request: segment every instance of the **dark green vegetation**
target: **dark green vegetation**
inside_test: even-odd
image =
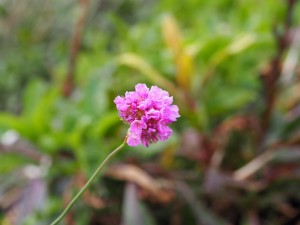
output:
[[[98,165],[125,137],[128,125],[122,123],[118,117],[113,101],[116,96],[133,89],[136,82],[160,86],[174,96],[175,104],[179,105],[181,117],[172,127],[174,134],[168,141],[147,147],[127,148],[115,159],[72,210],[63,223],[67,225],[142,225],[221,225],[225,224],[240,225],[293,225],[300,221],[300,133],[300,69],[299,65],[300,39],[300,4],[294,0],[211,0],[207,1],[195,0],[176,1],[166,0],[98,0],[1,0],[0,5],[0,207],[0,224],[7,225],[19,224],[32,225],[49,224],[84,183]]]

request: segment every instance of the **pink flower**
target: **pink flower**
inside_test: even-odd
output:
[[[126,92],[124,97],[117,96],[114,101],[119,112],[119,116],[130,125],[127,141],[128,145],[132,146],[136,146],[141,143],[147,147],[152,143],[156,142],[159,140],[164,141],[169,138],[172,133],[172,131],[167,125],[177,120],[180,116],[178,107],[175,105],[171,105],[173,101],[173,97],[170,97],[168,92],[161,89],[156,86],[152,86],[150,90],[145,84],[137,84],[135,87],[135,91],[130,92]]]

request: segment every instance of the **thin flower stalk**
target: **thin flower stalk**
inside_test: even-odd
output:
[[[59,223],[64,217],[75,203],[91,184],[99,174],[105,165],[125,146],[127,137],[125,139],[122,144],[109,154],[99,166],[87,182],[82,188],[70,202],[60,215],[49,225],[54,225],[59,224]]]

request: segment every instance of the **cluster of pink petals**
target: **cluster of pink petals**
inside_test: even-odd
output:
[[[119,116],[126,122],[130,124],[127,141],[128,145],[132,146],[136,146],[141,143],[147,147],[152,143],[156,142],[159,140],[164,141],[172,135],[172,130],[167,125],[175,121],[180,116],[178,112],[179,110],[176,105],[172,105],[173,99],[167,92],[161,89],[156,86],[152,86],[150,90],[145,84],[137,84],[135,87],[135,91],[130,92],[126,92],[124,97],[117,96],[114,101],[119,112]]]

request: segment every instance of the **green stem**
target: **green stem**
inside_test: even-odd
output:
[[[55,220],[55,221],[50,224],[51,225],[55,225],[59,223],[67,213],[74,204],[78,199],[85,191],[99,174],[102,169],[106,163],[112,159],[121,149],[125,146],[127,137],[126,137],[122,144],[109,154],[99,166],[87,182],[82,188],[71,201],[64,210]]]

